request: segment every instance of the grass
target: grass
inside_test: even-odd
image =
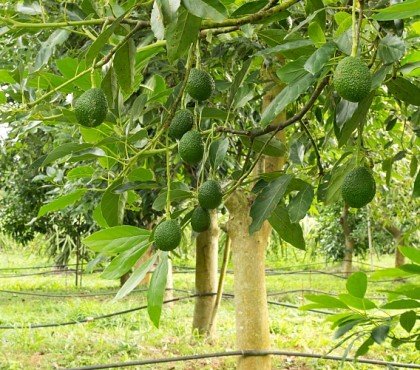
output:
[[[226,299],[222,304],[218,317],[218,337],[210,343],[195,336],[191,331],[193,300],[185,300],[164,308],[160,330],[153,327],[144,310],[84,324],[40,329],[0,330],[0,369],[47,369],[129,361],[138,359],[157,358],[231,350],[235,349],[234,305],[232,300]],[[112,295],[101,295],[90,297],[67,297],[51,298],[0,293],[0,325],[60,322],[75,320],[132,308],[145,304],[145,293],[137,292],[120,301],[114,301]],[[329,323],[325,321],[325,316],[278,306],[269,306],[272,349],[320,353],[325,353],[336,344]],[[82,294],[96,292],[115,292],[118,288],[118,282],[103,280],[98,274],[84,275],[83,288],[75,289],[73,275],[61,274],[52,276],[32,276],[17,278],[0,278],[0,289],[61,294]],[[318,274],[280,275],[267,277],[267,288],[270,293],[298,289],[312,289],[340,293],[345,290],[345,280]],[[319,360],[278,357],[274,359],[274,367],[280,369],[375,369],[380,367],[348,363],[344,364]],[[419,355],[408,346],[402,346],[397,350],[392,348],[387,341],[384,346],[374,345],[367,357],[402,362],[419,362]],[[234,369],[235,358],[226,358],[179,363],[145,366],[141,369]],[[0,268],[11,267],[48,265],[47,261],[29,252],[9,252],[0,253]],[[194,290],[194,274],[175,274],[175,288]],[[304,303],[303,294],[287,294],[269,298],[299,305]],[[294,260],[280,261],[270,257],[269,267],[277,267],[299,264]],[[368,296],[384,296],[379,290],[390,286],[392,282],[381,286],[369,286]],[[233,276],[228,274],[225,286],[225,292],[233,292]],[[392,259],[388,258],[380,265],[392,265]],[[344,349],[337,349],[332,354],[342,354]],[[338,266],[330,265],[327,269],[333,270]],[[187,266],[190,261],[182,261]],[[21,269],[13,273],[23,273]],[[181,261],[174,262],[179,265]]]

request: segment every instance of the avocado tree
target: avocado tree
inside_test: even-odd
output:
[[[419,30],[412,18],[419,14],[418,0],[410,0],[391,6],[384,2],[313,0],[265,0],[248,2],[231,0],[138,1],[95,3],[87,0],[70,3],[45,2],[15,7],[5,5],[2,32],[19,47],[18,39],[35,32],[42,42],[35,60],[21,67],[17,62],[0,73],[5,93],[14,101],[3,116],[5,121],[19,121],[23,126],[36,119],[74,128],[72,136],[36,162],[40,168],[54,162],[75,161],[86,176],[77,189],[55,200],[62,207],[73,206],[89,193],[100,194],[100,201],[92,215],[101,229],[83,240],[87,247],[101,254],[99,258],[113,258],[102,276],[114,279],[128,272],[152,245],[151,256],[134,271],[116,296],[120,298],[128,294],[155,265],[148,292],[148,312],[154,324],[159,326],[170,256],[179,249],[183,233],[191,227],[197,233],[197,267],[208,266],[213,281],[216,255],[216,220],[218,209],[225,206],[229,213],[226,229],[232,246],[238,349],[269,350],[270,343],[265,281],[265,252],[272,229],[286,242],[297,248],[305,249],[305,242],[300,222],[306,215],[316,193],[319,201],[329,203],[346,201],[345,207],[363,207],[375,197],[377,162],[385,160],[388,147],[374,147],[368,139],[372,133],[382,132],[386,118],[376,115],[375,104],[388,98],[403,111],[407,124],[403,129],[413,136],[417,124],[420,90],[413,79],[418,73],[418,53],[412,50]],[[151,210],[160,220],[153,230],[123,223],[127,210]],[[270,369],[270,356],[242,356],[237,364],[240,369]],[[418,156],[414,138],[405,152],[411,158]],[[407,177],[414,185],[413,195],[418,197],[420,180],[416,169],[416,180]],[[325,166],[322,155],[327,150],[335,160]],[[152,204],[143,201],[141,193],[152,195],[157,192]],[[196,284],[202,289],[211,289],[213,284]]]

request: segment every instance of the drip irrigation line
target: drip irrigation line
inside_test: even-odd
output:
[[[182,356],[178,356],[170,358],[166,358],[142,360],[116,363],[68,368],[62,368],[62,370],[96,370],[103,369],[149,365],[176,362],[182,362],[203,359],[227,357],[246,356],[266,356],[270,355],[307,358],[311,358],[323,360],[342,361],[368,364],[384,366],[391,366],[403,368],[420,369],[420,365],[414,364],[393,362],[389,362],[381,360],[347,357],[343,356],[321,355],[323,354],[286,351],[268,350],[245,350],[241,351],[231,351],[192,355]]]
[[[0,275],[0,278],[17,278],[33,276],[39,276],[56,275],[65,274],[65,275],[77,273],[75,269],[58,269],[56,270],[38,272],[23,274],[4,274]],[[98,269],[88,273],[91,274],[94,273],[101,272],[104,270],[102,269]],[[83,274],[87,274],[87,272],[86,271],[82,271]],[[79,272],[81,272],[80,269]]]
[[[90,317],[83,319],[79,320],[75,320],[59,323],[34,324],[18,325],[4,325],[0,326],[0,330],[17,329],[29,329],[42,328],[55,327],[66,326],[84,323],[90,322],[98,320],[126,314],[145,309],[147,309],[147,304],[142,306],[136,307],[129,309],[121,311],[117,311],[112,313],[96,316]],[[210,296],[215,294],[210,293],[208,294],[194,294],[182,297],[179,297],[163,301],[163,304],[167,304],[169,303],[176,302],[193,298],[200,296]]]
[[[4,271],[31,270],[41,269],[52,268],[58,268],[61,266],[57,265],[50,265],[48,266],[41,266],[23,267],[12,267],[0,268],[0,271]],[[67,264],[62,267],[65,267],[74,266],[78,265],[74,263],[72,264]]]
[[[276,292],[269,292],[266,297],[283,295],[298,293],[315,293],[329,295],[338,296],[338,294],[333,292],[329,292],[315,289],[298,289],[296,290],[292,290]],[[386,299],[386,297],[382,297],[376,296],[378,297],[364,297],[372,300],[373,299]]]
[[[106,292],[88,293],[84,294],[83,293],[77,294],[57,294],[29,292],[25,291],[20,291],[6,290],[0,289],[0,293],[14,294],[19,295],[34,296],[38,297],[57,298],[80,298],[91,297],[111,295],[115,295],[118,291]],[[132,291],[132,293],[143,292],[147,291],[147,289],[137,289]]]

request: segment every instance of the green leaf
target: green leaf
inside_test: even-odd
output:
[[[101,209],[103,217],[107,223],[109,227],[120,225],[122,224],[124,216],[124,212],[127,195],[126,193],[122,193],[118,194],[114,193],[114,190],[121,186],[123,182],[123,178],[119,178],[112,183],[103,194],[101,201]]]
[[[402,3],[395,4],[391,6],[381,10],[376,14],[371,17],[378,21],[386,21],[390,20],[403,19],[420,15],[420,0],[407,0]]]
[[[16,82],[12,76],[8,71],[4,69],[0,69],[0,84],[12,84]]]
[[[351,295],[347,294],[339,294],[339,299],[350,307],[353,307],[357,309],[364,310],[369,310],[374,309],[377,307],[374,302],[368,299],[355,297]]]
[[[408,333],[411,332],[411,331],[415,325],[416,324],[417,316],[416,312],[412,310],[402,313],[400,317],[400,324]]]
[[[244,62],[242,67],[240,71],[236,74],[234,79],[230,87],[229,91],[229,95],[228,106],[232,106],[232,104],[234,101],[235,97],[238,92],[238,90],[242,85],[242,84],[248,73],[252,62],[252,58],[249,58],[248,60]]]
[[[291,84],[285,87],[273,100],[263,113],[261,120],[261,125],[264,127],[271,123],[287,106],[289,104],[296,101],[300,95],[306,92],[308,88],[312,85],[315,79],[312,75],[308,73],[308,74]]]
[[[399,60],[404,56],[405,50],[405,45],[404,41],[400,38],[394,35],[388,35],[382,39],[379,44],[378,49],[378,57],[382,60],[384,64],[391,64]]]
[[[394,310],[405,309],[418,308],[420,307],[420,303],[418,300],[408,299],[399,299],[401,300],[397,300],[389,302],[381,306],[382,309],[396,309]]]
[[[141,244],[149,240],[150,234],[150,230],[142,229],[134,226],[124,225],[122,226],[117,226],[98,231],[83,239],[83,242],[86,246],[94,251],[103,253],[112,254],[123,252]]]
[[[305,298],[311,301],[322,305],[323,308],[339,308],[348,309],[348,306],[337,298],[328,295],[316,294],[318,295],[312,294],[306,294]]]
[[[86,66],[90,66],[95,58],[96,58],[102,49],[107,44],[110,37],[115,31],[119,25],[121,21],[125,16],[125,12],[112,22],[112,24],[99,35],[91,45],[88,50],[86,54]]]
[[[333,337],[335,338],[333,339],[337,339],[341,337],[349,331],[355,326],[360,323],[364,321],[365,320],[359,319],[358,320],[354,320],[347,322],[338,328],[335,332]]]
[[[297,194],[290,201],[287,208],[291,222],[295,223],[299,221],[305,217],[312,203],[314,195],[314,190],[312,186],[306,182],[302,182],[301,188]]]
[[[256,53],[256,55],[261,55],[263,56],[272,54],[276,54],[289,51],[307,47],[309,46],[313,46],[313,44],[311,40],[305,39],[300,39],[298,40],[288,41],[284,42],[279,45],[269,48],[262,50]]]
[[[261,228],[263,223],[271,214],[277,206],[284,195],[290,182],[293,178],[292,175],[282,175],[275,180],[269,183],[260,193],[255,200],[251,207],[250,211],[250,215],[252,218],[252,222],[249,228],[250,235],[257,231]]]
[[[138,181],[143,182],[154,181],[155,179],[154,173],[149,169],[140,167],[138,167],[130,172],[127,177],[131,181]]]
[[[68,143],[61,145],[51,151],[42,162],[39,166],[41,167],[45,167],[46,165],[51,163],[55,161],[68,155],[73,154],[92,147],[92,146],[93,145],[89,144]]]
[[[226,120],[227,116],[227,112],[223,110],[216,108],[208,107],[204,107],[201,115],[202,119],[214,119],[219,120],[224,122]]]
[[[52,33],[46,41],[41,44],[41,47],[36,57],[34,65],[32,72],[36,72],[37,71],[47,64],[52,54],[57,46],[63,44],[68,38],[70,34],[70,31],[63,29],[57,29]]]
[[[307,58],[304,56],[302,56],[297,59],[289,62],[277,70],[276,73],[278,78],[285,83],[289,84],[295,82],[296,80],[301,78],[307,74],[304,68]]]
[[[400,268],[387,268],[389,269],[385,269],[377,271],[376,271],[371,275],[371,279],[392,278],[401,278],[406,277],[411,275],[411,273],[405,271]]]
[[[419,171],[416,176],[416,178],[414,182],[412,197],[413,195],[413,198],[420,197],[420,171]]]
[[[318,46],[324,44],[326,41],[325,35],[323,30],[321,26],[317,21],[314,21],[309,24],[308,29],[308,35],[311,40],[314,44]]]
[[[114,57],[113,62],[113,67],[119,84],[123,92],[127,94],[131,94],[135,71],[134,69],[135,59],[134,54],[135,56],[136,49],[135,44],[133,39],[131,39],[119,48]]]
[[[369,347],[374,344],[374,340],[373,340],[372,336],[369,336],[356,351],[355,356],[356,358],[366,354],[369,350]]]
[[[163,18],[165,24],[171,22],[176,19],[177,10],[178,10],[181,4],[181,0],[156,0],[155,3],[160,7]]]
[[[209,149],[209,157],[210,163],[213,168],[213,169],[217,169],[223,162],[225,157],[226,156],[229,145],[229,141],[226,137],[222,139],[218,140],[212,142]]]
[[[134,265],[140,258],[149,248],[151,243],[147,239],[138,245],[130,249],[123,252],[113,259],[109,265],[105,269],[101,274],[101,278],[111,280],[116,279],[120,277],[131,270]]]
[[[305,241],[303,237],[303,232],[301,226],[297,223],[291,223],[287,210],[284,206],[280,204],[274,211],[271,215],[268,220],[273,228],[279,235],[283,240],[295,247],[302,250],[305,250]]]
[[[140,282],[142,281],[153,266],[157,258],[158,254],[156,253],[147,261],[132,273],[130,277],[117,293],[115,299],[120,299],[124,297],[137,287]]]
[[[391,80],[387,83],[388,91],[398,99],[410,104],[417,106],[420,106],[420,88],[415,85],[406,79],[400,77]]]
[[[361,272],[354,272],[348,279],[346,285],[346,287],[348,291],[352,296],[360,298],[364,298],[367,288],[367,276],[365,273]]]
[[[372,339],[378,344],[380,344],[384,342],[387,337],[390,330],[390,326],[388,325],[382,325],[375,327],[372,331],[371,336],[372,334]]]
[[[160,320],[164,296],[165,291],[167,282],[168,272],[168,253],[162,253],[162,259],[160,263],[155,270],[153,274],[151,279],[147,297],[147,303],[148,313],[151,320],[156,327],[159,327]]]
[[[256,1],[246,2],[234,11],[230,16],[231,18],[240,17],[246,15],[253,14],[259,11],[265,7],[268,3],[268,0],[258,0]]]
[[[262,135],[255,138],[252,144],[252,149],[257,153],[263,152],[261,153],[265,155],[273,157],[280,157],[284,156],[287,151],[286,145],[281,141],[271,134],[265,134],[267,135]],[[243,137],[242,141],[245,146],[249,148],[251,146],[251,142],[249,138]]]
[[[226,9],[222,3],[218,0],[182,0],[182,4],[186,7],[189,12],[197,17],[204,19],[210,19],[215,21],[220,22],[226,19]]]
[[[405,256],[415,263],[420,264],[420,249],[412,247],[402,246],[400,246],[399,249],[404,256]]]
[[[163,40],[165,37],[165,31],[164,16],[162,10],[157,0],[153,3],[153,7],[151,13],[150,23],[151,29],[155,36],[157,40]]]
[[[93,167],[89,166],[82,166],[78,167],[75,167],[68,171],[66,177],[70,180],[76,180],[82,178],[91,178],[94,172],[94,171]]]
[[[62,196],[54,200],[49,203],[42,206],[39,211],[37,217],[41,217],[48,213],[66,208],[68,206],[73,204],[82,198],[85,193],[86,193],[87,189],[77,189],[71,193]]]
[[[324,45],[313,53],[305,63],[304,66],[305,70],[314,75],[320,72],[324,67],[326,63],[330,60],[332,55],[336,51],[336,47],[334,43],[329,42]]]
[[[183,56],[189,49],[192,43],[194,43],[197,39],[201,24],[201,19],[191,14],[184,7],[180,7],[177,20],[171,23],[166,30],[167,48],[168,58],[171,63]]]

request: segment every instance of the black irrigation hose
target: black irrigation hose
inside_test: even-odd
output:
[[[58,268],[61,266],[57,265],[50,265],[48,266],[42,266],[24,267],[14,267],[0,268],[0,271],[6,271],[25,270],[33,270],[51,268]],[[74,263],[72,264],[66,264],[62,267],[74,266],[78,265]]]
[[[83,294],[84,293],[78,294],[59,294],[41,293],[21,291],[6,290],[0,289],[0,293],[14,294],[18,295],[33,296],[37,297],[58,298],[80,298],[113,295],[117,294],[118,291],[106,292],[89,293]],[[132,291],[132,293],[140,292],[144,292],[148,290],[149,289],[137,289]]]
[[[308,358],[312,358],[324,360],[342,361],[368,364],[384,366],[391,366],[403,368],[420,369],[420,365],[394,362],[390,362],[379,360],[359,358],[325,355],[309,353],[270,350],[266,351],[262,350],[246,350],[242,351],[234,351],[220,352],[196,355],[179,356],[170,358],[153,359],[124,362],[100,365],[87,366],[70,368],[62,368],[62,370],[94,370],[124,367],[138,366],[165,363],[190,361],[202,359],[215,358],[238,356],[265,356],[270,355]]]
[[[76,273],[76,269],[58,269],[56,270],[38,272],[22,274],[4,274],[0,275],[0,278],[16,278],[32,276],[40,276],[55,275],[59,275],[63,274],[66,275]],[[101,272],[104,270],[102,269],[98,269],[91,272],[89,272],[89,274],[94,273]],[[85,274],[88,272],[78,270],[81,272]]]
[[[0,326],[0,330],[17,329],[32,329],[39,328],[56,327],[65,326],[95,321],[101,319],[112,317],[120,315],[126,314],[145,309],[147,309],[147,305],[137,307],[104,315],[95,316],[79,320],[75,320],[66,322],[58,323],[37,324],[17,325],[6,325]],[[194,298],[200,296],[210,296],[215,294],[210,293],[208,294],[194,294],[187,296],[174,298],[169,300],[164,301],[163,304],[171,303],[189,299]]]

